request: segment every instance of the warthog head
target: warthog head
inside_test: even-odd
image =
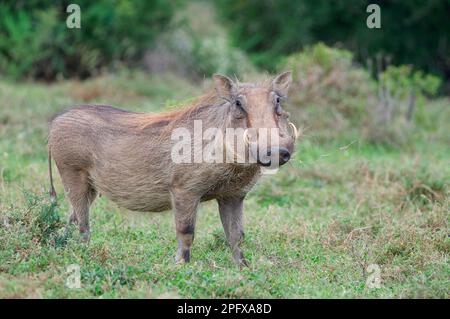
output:
[[[214,78],[217,94],[229,103],[230,109],[227,121],[227,126],[235,129],[242,128],[242,137],[249,150],[250,161],[252,160],[262,166],[269,167],[274,167],[285,164],[291,157],[294,147],[294,141],[298,134],[295,126],[289,120],[289,114],[283,110],[282,103],[287,97],[289,87],[292,81],[292,77],[291,72],[285,72],[275,77],[272,81],[260,85],[249,83],[238,83],[223,75],[215,75]]]

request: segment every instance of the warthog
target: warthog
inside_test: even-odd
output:
[[[190,258],[190,248],[193,242],[197,208],[200,202],[213,199],[217,200],[221,220],[236,264],[246,264],[240,245],[243,238],[243,200],[261,174],[261,167],[276,159],[282,165],[288,161],[293,151],[296,132],[295,126],[288,121],[288,114],[281,109],[280,101],[286,97],[292,78],[290,71],[276,76],[272,81],[260,84],[238,83],[225,76],[214,75],[215,88],[184,109],[154,114],[130,112],[107,106],[92,105],[75,107],[55,117],[51,122],[48,143],[49,156],[50,194],[56,199],[51,170],[51,157],[56,162],[71,208],[69,223],[77,222],[82,238],[86,240],[90,239],[89,208],[98,194],[102,194],[120,206],[134,211],[157,212],[173,209],[178,243],[176,262],[187,262]],[[251,153],[248,157],[256,157],[255,161],[237,162],[234,155],[231,162],[208,163],[202,162],[174,163],[171,151],[174,144],[172,136],[174,129],[182,127],[192,131],[195,120],[201,120],[205,128],[214,127],[221,131],[230,128],[245,128],[243,136],[247,142],[246,149],[258,143],[249,134],[247,129],[276,128],[279,135],[278,145],[269,145],[266,149],[266,161],[261,160],[258,154]]]

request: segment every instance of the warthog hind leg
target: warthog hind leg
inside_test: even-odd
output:
[[[95,199],[97,192],[90,185],[88,181],[88,177],[86,172],[80,170],[66,169],[61,169],[60,171],[65,190],[72,207],[70,212],[69,223],[78,223],[80,232],[84,241],[88,242],[90,239],[89,214],[89,207]]]

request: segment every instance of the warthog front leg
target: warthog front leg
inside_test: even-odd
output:
[[[232,198],[230,199],[220,199],[218,200],[220,216],[224,229],[227,239],[231,248],[234,261],[239,265],[248,265],[246,261],[240,248],[240,244],[242,243],[244,235],[243,226],[243,198]]]
[[[172,200],[175,217],[175,222],[178,246],[176,257],[176,263],[190,262],[190,248],[193,242],[194,238],[196,216],[199,200],[197,196],[193,196],[182,192],[172,192]]]

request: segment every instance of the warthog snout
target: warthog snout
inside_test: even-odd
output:
[[[259,152],[258,156],[257,157],[257,163],[262,166],[267,167],[274,165],[276,165],[277,161],[279,166],[283,165],[289,161],[291,156],[291,154],[288,149],[287,149],[283,147],[274,147],[270,149],[269,149],[265,152]]]

